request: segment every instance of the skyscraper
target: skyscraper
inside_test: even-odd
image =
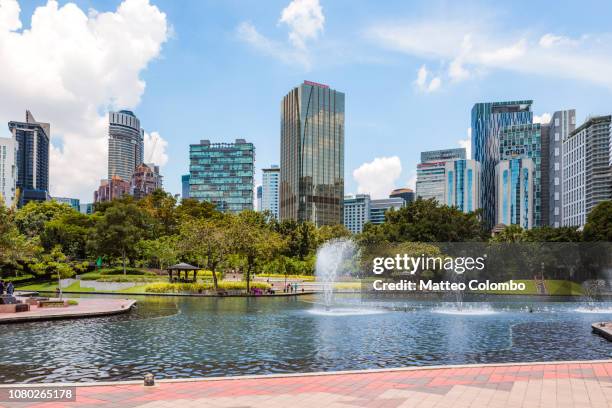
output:
[[[598,116],[589,118],[586,122],[572,132],[563,142],[563,191],[563,209],[562,213],[564,226],[584,226],[588,214],[600,201],[612,200],[612,116]]]
[[[122,179],[122,178],[118,176],[114,176],[109,179],[105,179],[101,180],[100,186],[94,193],[94,203],[98,203],[103,202],[110,201],[130,194],[131,190],[131,183]]]
[[[499,161],[495,168],[496,180],[496,222],[499,224],[509,225],[513,224],[518,225],[525,229],[531,229],[534,225],[535,214],[533,206],[534,198],[534,184],[535,166],[532,159],[524,157],[520,157]]]
[[[549,161],[548,165],[549,171],[549,214],[548,225],[555,227],[559,227],[563,225],[563,204],[562,206],[563,195],[562,170],[563,140],[567,139],[576,127],[576,113],[574,109],[568,110],[558,111],[553,114],[549,126],[549,146],[548,153]]]
[[[80,211],[80,199],[76,198],[62,197],[53,197],[52,200],[57,202],[60,203],[69,205],[71,207],[77,211]]]
[[[17,179],[17,168],[16,164],[17,144],[14,138],[0,138],[0,194],[5,205],[9,207],[13,205],[16,198],[16,193],[17,189],[16,185]]]
[[[163,178],[159,171],[159,167],[151,163],[148,164],[142,163],[136,167],[132,176],[131,183],[131,193],[136,199],[140,199],[152,193],[156,190],[162,188],[162,182]]]
[[[408,188],[399,188],[394,190],[390,193],[389,198],[395,198],[399,197],[403,198],[406,204],[413,202],[415,199],[415,193],[412,189]]]
[[[189,188],[190,190],[189,183],[190,176],[191,175],[187,174],[181,176],[182,190],[181,199],[186,199],[190,197],[189,194]]]
[[[49,158],[50,124],[36,121],[30,111],[26,111],[26,118],[25,122],[10,121],[8,126],[13,138],[17,144],[17,156],[16,160],[17,170],[17,179],[16,186],[20,191],[19,205],[22,206],[31,201],[45,201],[49,199]]]
[[[331,89],[328,85],[305,81],[288,93],[283,99],[281,105],[281,153],[280,220],[311,221],[318,226],[343,223],[344,173],[344,145],[345,97],[344,93]]]
[[[440,204],[445,204],[445,195],[446,181],[445,174],[446,162],[455,159],[466,159],[466,152],[464,148],[458,148],[454,149],[449,149],[421,152],[421,162],[417,166],[416,196],[425,199],[429,199],[434,198]]]
[[[547,141],[548,133],[547,125],[542,125],[538,123],[533,124],[511,125],[500,130],[499,135],[500,160],[508,160],[522,158],[528,158],[532,160],[534,168],[533,179],[533,191],[530,197],[530,209],[533,214],[533,226],[538,227],[544,225],[543,220],[543,213],[547,213],[548,209],[544,210],[542,202],[542,196],[548,193],[548,189],[543,189],[543,178],[548,179],[548,162],[546,159],[546,166],[543,166],[543,159],[544,155],[548,159],[547,155],[542,154],[542,146],[543,138]]]
[[[190,186],[189,197],[203,201],[208,201],[214,203],[220,211],[239,212],[243,210],[253,210],[254,168],[255,152],[254,145],[242,139],[236,139],[234,143],[212,143],[208,140],[201,140],[199,144],[190,144],[190,176],[189,180]]]
[[[400,197],[392,198],[376,199],[370,200],[369,218],[369,222],[373,224],[381,224],[385,222],[385,214],[389,209],[398,210],[403,207],[404,207],[406,203],[404,199]]]
[[[500,159],[499,138],[501,129],[509,126],[523,124],[531,124],[533,120],[533,114],[531,110],[532,100],[484,103],[478,103],[473,106],[471,113],[471,125],[472,137],[471,144],[472,158],[481,163],[480,205],[483,210],[483,219],[488,228],[492,228],[496,219],[496,205],[495,167]]]
[[[271,167],[262,169],[262,183],[261,210],[263,211],[267,210],[271,212],[277,220],[279,217],[279,193],[280,173],[280,169],[278,165],[272,165]]]
[[[117,112],[109,112],[108,177],[109,180],[116,176],[129,183],[131,181],[132,175],[137,166],[143,163],[144,147],[144,132],[140,125],[140,121],[131,110],[122,110]]]
[[[454,159],[456,160],[447,161],[445,165],[445,182],[444,199],[441,203],[449,206],[453,206],[466,213],[474,211],[479,208],[480,178],[480,163],[474,160]]]
[[[356,194],[358,195],[344,197],[344,205],[343,224],[347,229],[353,233],[361,233],[365,223],[369,222],[370,216],[370,204],[371,200],[369,194]]]

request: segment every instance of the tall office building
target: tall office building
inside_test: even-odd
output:
[[[271,167],[262,169],[262,183],[261,210],[263,211],[267,210],[271,212],[276,219],[279,219],[279,193],[280,173],[280,169],[278,165],[271,165]]]
[[[203,201],[208,201],[214,203],[220,211],[237,213],[243,210],[253,210],[254,170],[255,150],[253,144],[247,142],[243,139],[236,139],[234,143],[212,143],[208,140],[201,140],[199,144],[190,144],[190,176],[189,180],[190,186],[189,197]]]
[[[357,194],[356,196],[344,196],[344,210],[343,223],[346,228],[353,233],[362,233],[365,223],[377,224],[381,224],[385,222],[385,215],[388,210],[392,209],[397,210],[405,206],[406,202],[402,197],[398,197],[382,199],[371,199],[370,195],[366,194]]]
[[[544,225],[543,218],[547,218],[548,212],[547,207],[544,211],[542,200],[543,196],[548,194],[548,189],[543,188],[544,184],[548,181],[548,153],[543,154],[542,149],[542,145],[543,139],[547,140],[548,134],[547,125],[542,125],[538,123],[528,124],[514,125],[502,128],[499,133],[499,156],[500,160],[508,160],[522,158],[528,158],[532,160],[534,168],[533,183],[533,191],[530,197],[531,202],[530,207],[533,211],[533,226],[538,227]],[[546,162],[543,166],[543,158],[546,157]],[[546,217],[542,216],[546,213]]]
[[[483,210],[483,218],[488,228],[492,228],[495,222],[497,213],[495,206],[496,201],[495,168],[500,159],[499,137],[502,129],[514,125],[531,124],[533,120],[533,114],[531,110],[532,100],[484,103],[478,103],[473,106],[471,113],[471,123],[472,137],[471,144],[472,158],[481,164],[480,206]]]
[[[263,212],[262,205],[263,187],[260,185],[259,184],[256,188],[257,206],[257,211],[259,212]]]
[[[415,194],[413,190],[409,188],[399,188],[394,190],[390,193],[389,198],[396,198],[398,197],[403,198],[406,204],[413,202],[415,199]]]
[[[446,178],[443,204],[456,207],[463,212],[467,213],[474,211],[479,208],[480,180],[480,163],[474,160],[454,159],[456,160],[447,161],[445,165],[445,178]]]
[[[8,207],[11,207],[15,202],[17,190],[17,167],[16,163],[17,149],[17,144],[14,138],[0,138],[0,195],[4,204]]]
[[[80,211],[80,199],[76,198],[62,197],[52,197],[52,200],[57,202],[60,203],[69,205],[71,207],[77,211]]]
[[[548,172],[549,176],[548,206],[549,210],[548,225],[555,227],[559,227],[563,225],[563,191],[562,174],[563,140],[567,139],[576,127],[576,113],[574,109],[555,112],[552,116],[549,126]]]
[[[531,158],[522,157],[512,158],[512,159],[499,161],[495,168],[496,204],[496,220],[497,224],[511,225],[512,224],[518,225],[525,229],[530,229],[534,226],[535,212],[533,207],[534,197],[534,192],[535,164]]]
[[[344,93],[331,89],[329,86],[307,81],[297,86],[284,97],[281,104],[281,149],[280,220],[311,221],[318,226],[343,223],[344,173],[344,147],[345,97]]]
[[[136,167],[143,163],[144,149],[144,132],[140,125],[140,121],[130,110],[122,110],[117,112],[109,112],[109,133],[108,156],[108,179],[111,180],[115,175],[129,183]]]
[[[370,196],[367,194],[358,194],[354,196],[344,196],[344,204],[343,225],[354,234],[362,232],[365,223],[369,222],[370,216]]]
[[[160,174],[159,167],[151,163],[148,164],[142,163],[135,168],[131,181],[131,193],[136,199],[140,199],[152,193],[158,189],[162,189],[163,179],[162,175]]]
[[[181,176],[182,191],[181,198],[185,199],[189,198],[189,188],[190,190],[189,183],[190,176],[191,175],[187,174]]]
[[[30,201],[45,201],[49,199],[49,159],[50,125],[46,123],[37,122],[30,111],[26,111],[26,117],[25,122],[10,121],[8,126],[13,138],[17,144],[17,156],[16,160],[17,170],[17,179],[16,186],[19,191],[19,205],[22,206],[26,204]]]
[[[445,174],[446,162],[455,159],[466,159],[466,150],[463,148],[458,148],[454,149],[448,149],[432,151],[426,151],[421,153],[421,162],[417,166],[416,196],[425,199],[434,199],[440,204],[445,204],[445,197],[446,179]]]
[[[601,201],[612,200],[612,116],[598,116],[589,118],[586,122],[572,132],[563,142],[563,181],[563,207],[562,214],[564,226],[583,226],[590,211]]]

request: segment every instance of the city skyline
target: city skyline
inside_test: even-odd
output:
[[[608,47],[609,23],[604,17],[612,5],[599,3],[597,16],[587,11],[589,7],[570,5],[556,11],[541,5],[529,5],[533,12],[525,14],[522,5],[469,2],[460,7],[447,2],[371,5],[362,2],[347,12],[346,4],[322,1],[278,1],[259,6],[236,2],[195,2],[179,5],[169,1],[127,2],[78,1],[73,5],[21,0],[19,16],[13,11],[0,31],[5,50],[23,51],[47,66],[51,77],[60,79],[60,83],[44,76],[31,82],[32,72],[16,65],[20,58],[7,58],[1,72],[7,80],[0,85],[8,102],[0,103],[0,124],[21,116],[27,108],[54,125],[51,143],[51,195],[72,196],[88,201],[99,180],[105,177],[105,117],[110,110],[132,109],[146,126],[144,161],[160,164],[168,192],[181,192],[181,175],[187,173],[188,145],[193,139],[230,140],[243,137],[260,147],[256,165],[259,183],[260,168],[279,161],[278,104],[287,90],[306,79],[329,84],[347,93],[345,191],[352,194],[367,190],[375,197],[383,197],[393,187],[413,186],[419,151],[459,146],[468,136],[470,106],[481,101],[533,99],[535,117],[575,107],[579,124],[589,115],[608,114],[611,85],[607,73],[612,64]],[[111,24],[101,18],[121,14],[128,23],[141,25],[112,25],[111,30],[122,33],[122,43],[107,41],[104,49],[73,55],[73,64],[66,64],[79,35],[87,41],[97,40],[87,24]],[[38,23],[54,16],[63,24],[32,26],[31,17],[37,9]],[[422,31],[440,27],[437,44]],[[194,117],[201,123],[195,136],[190,125]],[[33,38],[49,39],[42,48]],[[71,26],[74,31],[61,33],[60,26]],[[372,145],[372,139],[384,138],[385,143]],[[427,38],[420,44],[413,41],[414,37]],[[89,7],[101,13],[87,15]],[[81,15],[85,23],[72,20]],[[244,103],[231,103],[241,96]],[[249,69],[247,76],[237,67]],[[151,44],[145,50],[137,44]]]

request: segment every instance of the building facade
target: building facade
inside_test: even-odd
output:
[[[3,204],[10,207],[17,203],[15,203],[17,191],[17,167],[16,163],[17,149],[17,144],[14,138],[0,138],[0,194]]]
[[[549,178],[548,183],[548,225],[555,227],[559,227],[563,225],[563,169],[562,165],[563,161],[563,140],[567,139],[576,127],[576,113],[574,109],[555,112],[552,116],[549,125],[548,174]]]
[[[543,197],[548,195],[548,190],[543,190],[544,180],[548,181],[548,154],[543,155],[542,150],[543,134],[546,140],[548,135],[547,127],[538,123],[530,124],[513,125],[501,129],[499,133],[499,154],[500,160],[510,160],[520,158],[527,158],[532,160],[534,166],[533,185],[533,191],[531,197],[531,207],[533,210],[533,226],[537,227],[545,225],[543,214],[548,214],[548,208],[544,210]],[[546,157],[546,165],[543,167],[543,157]]]
[[[279,197],[280,193],[279,189],[280,183],[280,169],[278,165],[271,165],[271,167],[262,169],[262,182],[261,211],[269,211],[274,215],[275,219],[279,219]]]
[[[535,216],[535,212],[533,207],[534,197],[534,191],[535,165],[532,159],[528,158],[512,158],[512,159],[499,161],[495,168],[496,200],[496,223],[506,225],[518,225],[525,229],[530,229],[534,226]]]
[[[460,210],[466,213],[474,211],[479,208],[480,183],[480,164],[474,160],[454,159],[456,160],[447,161],[445,165],[445,178],[446,178],[443,204],[456,207]]]
[[[187,174],[181,176],[181,183],[182,187],[181,198],[184,199],[190,198],[189,193],[189,188],[190,190],[189,184],[190,176],[191,175]]]
[[[435,199],[440,205],[445,203],[446,178],[445,176],[446,162],[456,159],[466,159],[466,150],[463,148],[449,149],[421,152],[421,162],[417,166],[416,196],[425,199]]]
[[[376,199],[370,201],[369,222],[373,224],[381,224],[385,222],[385,213],[390,209],[397,210],[405,206],[405,200],[400,197],[396,198]]]
[[[263,211],[262,202],[263,191],[263,187],[260,185],[256,187],[257,206],[257,211],[259,212]]]
[[[129,183],[136,167],[143,163],[144,149],[144,132],[140,125],[140,121],[131,110],[122,110],[117,112],[109,112],[109,131],[108,154],[108,179],[110,180],[116,176]]]
[[[528,124],[533,123],[533,114],[531,110],[532,100],[517,101],[478,103],[473,106],[471,113],[471,144],[472,158],[480,163],[481,167],[480,200],[480,206],[483,210],[483,219],[487,228],[491,228],[495,225],[496,213],[496,187],[495,183],[496,175],[495,169],[500,159],[499,135],[502,129],[513,125]]]
[[[281,141],[280,206],[279,211],[281,220],[312,221],[316,226],[338,224],[343,222],[345,101],[344,93],[331,89],[329,86],[308,81],[304,81],[301,85],[297,86],[284,97],[281,104]]]
[[[253,210],[254,176],[254,168],[255,152],[254,145],[242,139],[236,139],[234,143],[212,143],[208,140],[201,140],[199,144],[190,144],[190,160],[189,197],[203,201],[207,201],[216,204],[218,210],[236,213],[245,210]]]
[[[346,196],[344,199],[344,213],[343,217],[344,221],[343,224],[348,230],[355,234],[362,232],[364,226],[370,219],[370,204],[371,200],[369,194],[358,194],[354,196]]]
[[[413,190],[409,188],[401,188],[393,190],[390,194],[388,198],[396,198],[398,197],[403,198],[406,204],[413,202],[415,199],[415,194]]]
[[[81,206],[80,207],[79,211],[83,214],[89,215],[93,214],[94,210],[94,204],[92,203],[83,203],[79,205]]]
[[[158,189],[162,189],[163,185],[163,178],[159,171],[159,167],[152,163],[148,164],[142,163],[135,168],[131,181],[131,193],[136,199],[140,199],[152,193]]]
[[[612,165],[611,116],[598,116],[589,118],[586,122],[572,132],[563,142],[563,176],[563,201],[563,208],[562,212],[563,226],[584,226],[589,213],[599,202],[612,199]]]
[[[77,211],[80,211],[80,199],[76,198],[60,197],[53,197],[52,200],[56,201],[56,202],[69,205],[71,207]]]
[[[26,117],[25,122],[10,121],[8,124],[9,129],[17,145],[17,154],[16,158],[17,174],[16,186],[19,191],[19,206],[23,206],[30,201],[45,201],[49,199],[49,157],[50,125],[47,123],[37,122],[30,111],[26,111]]]
[[[94,193],[94,203],[106,202],[107,201],[112,201],[113,199],[120,198],[131,193],[131,183],[122,179],[122,178],[118,176],[114,176],[110,179],[101,180],[101,183],[98,189]]]

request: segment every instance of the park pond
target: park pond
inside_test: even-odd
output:
[[[314,296],[253,298],[139,297],[137,307],[128,314],[100,318],[29,323],[0,326],[0,383],[33,382],[75,382],[142,379],[144,373],[151,372],[158,378],[178,378],[312,372],[452,364],[608,359],[612,357],[612,344],[591,333],[590,323],[612,319],[612,304],[601,303],[591,307],[574,303],[531,303],[524,301],[466,304],[459,310],[452,304],[420,302],[404,303],[361,303],[358,295],[337,296],[337,307],[330,311],[319,305],[320,298]]]

